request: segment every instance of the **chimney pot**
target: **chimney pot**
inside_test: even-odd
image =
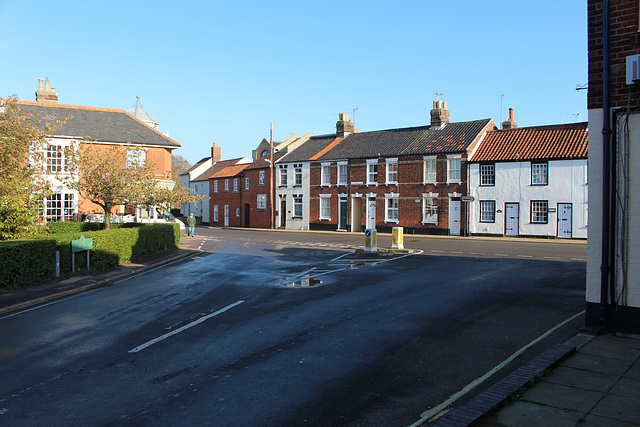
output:
[[[447,108],[447,103],[439,100],[433,102],[434,108],[430,111],[431,121],[431,127],[441,127],[449,123],[449,118],[450,114]]]
[[[502,122],[502,129],[514,129],[518,127],[517,122],[514,121],[514,113],[513,108],[509,108],[509,120]]]

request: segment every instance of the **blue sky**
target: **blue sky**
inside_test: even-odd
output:
[[[0,69],[0,98],[15,94],[21,99],[34,101],[39,78],[48,78],[59,95],[59,103],[129,109],[140,95],[143,106],[161,122],[160,129],[183,146],[174,152],[193,163],[209,155],[213,141],[221,146],[223,159],[248,156],[263,138],[268,138],[272,121],[275,140],[281,141],[293,135],[333,133],[339,112],[349,113],[361,131],[429,125],[429,112],[438,92],[447,103],[452,122],[491,118],[498,123],[513,107],[519,127],[587,121],[586,90],[576,91],[576,86],[587,83],[587,33],[586,2],[577,0],[497,1],[299,1],[111,1],[107,2],[65,1],[53,2],[0,0],[3,35],[0,39],[0,54],[5,63]]]

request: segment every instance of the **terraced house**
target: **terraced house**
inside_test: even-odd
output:
[[[405,233],[442,234],[458,235],[467,233],[462,197],[467,193],[466,162],[469,154],[487,132],[495,127],[491,119],[454,123],[449,120],[450,115],[446,102],[434,101],[430,125],[368,132],[356,132],[347,114],[342,114],[337,122],[335,135],[311,138],[283,159],[289,163],[305,160],[309,161],[309,229],[341,230],[358,232],[366,228],[376,228],[383,233],[395,226],[403,226]],[[310,154],[309,159],[296,158],[296,152]]]
[[[469,164],[469,193],[474,199],[469,205],[471,234],[486,235],[527,236],[569,238],[587,238],[588,201],[587,168],[588,139],[586,122],[518,128],[510,108],[510,119],[504,122],[501,130],[489,131],[479,146],[472,154]]]

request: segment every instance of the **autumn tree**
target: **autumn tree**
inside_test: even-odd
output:
[[[83,142],[75,154],[73,161],[78,173],[78,179],[70,183],[70,187],[78,191],[82,196],[102,208],[105,220],[105,229],[109,228],[111,212],[116,206],[128,204],[136,206],[146,202],[156,185],[152,164],[147,161],[137,161],[128,157],[127,149],[117,146],[112,146],[107,148],[87,142]]]
[[[16,102],[17,98],[0,99],[0,240],[12,239],[35,233],[38,229],[39,217],[38,209],[43,206],[43,200],[51,193],[47,181],[43,178],[45,165],[44,154],[48,145],[46,138],[46,130],[50,128],[51,124],[44,125],[39,122],[37,117],[22,114]]]
[[[181,156],[177,155],[172,155],[172,180],[179,184],[180,180],[180,174],[185,173],[190,167],[191,169],[191,164],[187,160]]]

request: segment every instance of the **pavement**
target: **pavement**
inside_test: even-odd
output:
[[[484,427],[571,426],[640,426],[640,336],[604,333],[599,335],[579,334],[567,342],[553,346],[533,360],[459,406],[454,403],[435,414],[426,415],[413,426],[480,426]],[[81,292],[111,285],[118,280],[197,254],[197,239],[183,238],[179,249],[151,256],[139,262],[125,264],[104,271],[61,279],[50,283],[33,286],[0,295],[0,317],[21,310]]]

